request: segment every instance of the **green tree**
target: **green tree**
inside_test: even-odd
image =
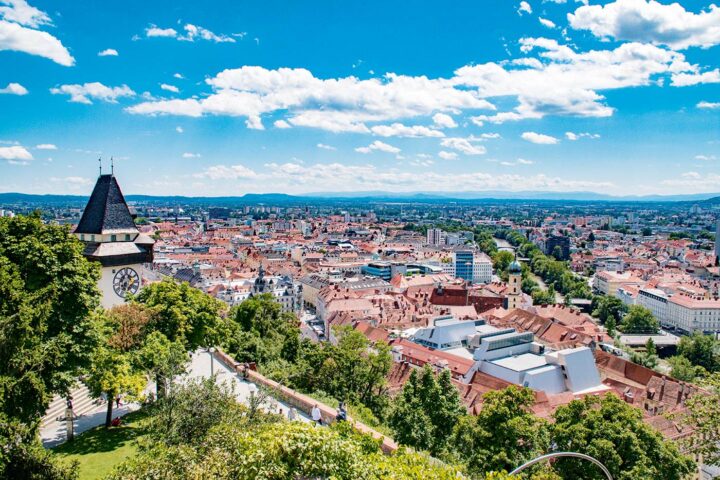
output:
[[[552,250],[551,255],[554,259],[562,261],[563,259],[563,253],[562,249],[559,245],[554,247],[553,252]]]
[[[649,227],[646,227],[642,228],[642,235],[645,236],[651,236],[653,233],[651,228]]]
[[[495,253],[492,258],[494,268],[496,272],[505,272],[510,264],[514,259],[514,255],[510,252],[506,250],[500,250]]]
[[[459,456],[467,466],[469,472],[475,475],[488,473],[492,471],[508,471],[537,456],[547,452],[550,445],[547,422],[535,416],[531,410],[535,399],[531,389],[511,386],[503,390],[491,391],[485,394],[482,409],[478,415],[462,417],[456,426],[451,444],[455,446]]]
[[[646,354],[652,356],[657,356],[657,349],[655,343],[652,338],[648,338],[648,339],[645,345]]]
[[[622,320],[623,316],[628,310],[628,306],[618,298],[613,296],[598,296],[595,303],[592,315],[600,320],[603,325],[611,318],[614,320],[616,324]]]
[[[218,384],[215,377],[191,380],[170,390],[165,397],[159,400],[151,421],[150,433],[156,440],[169,445],[192,444],[198,445],[204,441],[205,437],[214,426],[226,423],[232,423],[233,417],[238,417],[246,414],[246,409],[238,403],[234,390],[226,384]]]
[[[172,342],[160,332],[155,331],[149,334],[145,339],[143,344],[134,354],[135,363],[145,372],[152,377],[154,377],[156,382],[156,394],[158,398],[164,397],[169,384],[175,376],[179,375],[184,372],[189,359],[188,354],[183,345],[178,342]]]
[[[229,316],[233,320],[234,332],[223,341],[229,352],[233,354],[235,359],[242,362],[255,362],[264,366],[282,359],[288,362],[296,361],[300,340],[300,333],[295,315],[288,313],[283,313],[280,304],[269,294],[264,294],[246,300],[231,310]]]
[[[620,328],[622,332],[627,334],[638,333],[646,333],[653,334],[659,332],[659,324],[649,309],[638,305],[633,305],[629,307],[628,312],[623,319]]]
[[[161,332],[171,341],[179,341],[189,350],[194,350],[201,346],[220,345],[229,332],[228,322],[223,318],[224,304],[220,301],[191,286],[185,282],[180,283],[167,279],[160,282],[152,283],[141,290],[135,300],[139,303],[143,304],[150,308],[153,314],[152,319],[147,325],[148,330]]]
[[[44,225],[37,214],[28,217],[0,218],[0,392],[0,412],[29,424],[43,414],[53,394],[66,392],[81,372],[89,365],[91,352],[101,341],[101,325],[92,313],[99,306],[99,291],[97,287],[99,267],[83,258],[83,244],[70,235],[67,227]]]
[[[432,455],[437,455],[446,449],[448,441],[459,418],[465,414],[465,409],[461,403],[458,391],[452,383],[450,371],[445,369],[437,377],[427,363],[420,372],[414,369],[400,394],[393,401],[392,412],[389,418],[389,424],[394,432],[394,437],[399,443],[423,450],[428,450]]]
[[[109,428],[112,421],[113,404],[118,395],[125,395],[126,400],[138,398],[145,387],[147,382],[145,376],[133,367],[129,354],[120,352],[104,347],[99,347],[93,353],[92,364],[84,380],[90,391],[96,398],[104,394],[107,398],[107,408],[105,426]]]
[[[686,358],[694,365],[699,366],[710,372],[714,372],[720,370],[720,363],[719,342],[709,335],[704,335],[695,331],[691,336],[683,336],[680,340],[677,351],[679,355]]]
[[[717,465],[720,461],[720,411],[717,406],[720,402],[720,373],[715,372],[703,379],[700,383],[705,390],[696,392],[687,399],[685,403],[686,410],[675,414],[672,418],[681,422],[684,426],[689,427],[690,436],[681,441],[686,450],[698,455],[702,458],[704,463],[710,465]]]
[[[551,284],[546,291],[539,288],[533,291],[532,294],[533,304],[538,305],[551,305],[555,303],[556,299],[556,294],[555,290]]]
[[[553,443],[559,451],[568,450],[587,454],[597,459],[607,467],[617,480],[656,479],[681,480],[694,471],[695,465],[692,459],[682,454],[675,443],[666,439],[643,420],[641,410],[629,405],[614,395],[606,395],[602,397],[587,396],[582,400],[575,400],[558,408],[553,416],[554,422],[551,427]],[[600,480],[605,478],[597,468],[589,467],[587,463],[576,459],[558,459],[553,468],[566,480]]]
[[[609,317],[607,321],[605,322],[605,326],[607,330],[608,335],[613,336],[615,335],[617,326],[617,323],[614,317]]]
[[[667,359],[667,360],[671,367],[671,376],[674,378],[682,381],[691,382],[695,381],[697,377],[702,377],[706,376],[708,372],[702,367],[693,365],[685,356],[677,355]]]

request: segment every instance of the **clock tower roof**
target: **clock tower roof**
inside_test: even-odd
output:
[[[132,215],[114,175],[113,174],[100,175],[98,179],[75,232],[86,234],[138,233]]]

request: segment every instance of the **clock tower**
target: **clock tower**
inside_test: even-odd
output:
[[[142,284],[142,264],[152,262],[154,241],[148,236],[140,233],[134,222],[135,215],[130,211],[114,175],[100,174],[90,198],[74,233],[85,245],[84,254],[89,260],[99,262],[102,267],[102,274],[99,284],[102,295],[102,306],[107,309],[124,302],[128,294],[137,294]]]

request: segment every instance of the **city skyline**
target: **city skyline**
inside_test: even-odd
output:
[[[416,3],[411,11],[403,3],[315,4],[313,8],[284,4],[222,2],[205,9],[189,3],[53,4],[44,1],[0,0],[0,131],[0,192],[89,194],[97,174],[97,157],[103,156],[107,170],[112,155],[126,194],[213,196],[276,192],[293,194],[384,190],[393,192],[502,191],[591,191],[617,195],[707,193],[720,191],[720,71],[718,63],[720,8],[705,2],[689,1],[673,4],[632,0],[606,2],[514,1],[498,6],[490,2]]]

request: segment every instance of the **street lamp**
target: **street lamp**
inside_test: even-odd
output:
[[[553,458],[568,457],[573,457],[578,458],[592,462],[600,468],[607,478],[609,480],[614,480],[608,469],[599,461],[591,456],[580,453],[570,452],[555,452],[540,456],[523,464],[508,474],[510,475],[514,475],[519,473],[529,467],[540,462]]]
[[[210,368],[211,378],[214,374],[214,354],[216,350],[215,347],[210,347],[208,350],[210,357]]]

